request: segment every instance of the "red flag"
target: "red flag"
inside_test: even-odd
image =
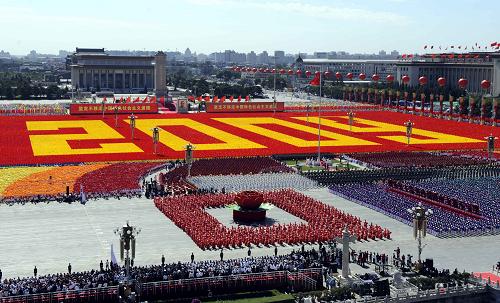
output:
[[[454,57],[454,54],[450,54],[447,56],[451,59],[455,58]]]
[[[154,97],[150,98],[150,103],[156,103],[157,102],[156,97],[157,96],[152,96]]]
[[[106,96],[104,96],[102,101],[104,102],[108,101],[107,100]]]
[[[202,96],[198,96],[197,101],[200,101],[198,102],[202,101]]]
[[[241,95],[239,95],[238,98],[238,102],[240,102],[242,98],[241,99]]]
[[[231,95],[229,99],[230,99],[230,102],[233,102],[234,97]]]
[[[245,98],[245,100],[247,103],[250,99],[250,97],[248,94]]]
[[[134,101],[134,103],[136,103],[140,102],[140,97],[137,97]]]
[[[131,96],[128,96],[126,100],[126,103],[131,103]]]
[[[206,102],[210,102],[210,97],[208,96],[206,96],[205,99]]]
[[[143,103],[147,103],[149,100],[148,96],[146,96],[143,101]]]
[[[406,54],[402,54],[402,58],[405,59],[407,55]]]
[[[195,101],[195,97],[191,95],[189,97],[188,95],[188,100],[191,101]]]
[[[212,102],[217,102],[218,100],[218,96],[214,96],[212,100]]]
[[[413,58],[413,54],[408,54],[407,58],[408,57],[409,58]]]
[[[314,78],[311,80],[309,84],[313,86],[319,86],[320,84],[320,74],[315,74]]]
[[[221,103],[225,102],[226,98],[226,96],[222,96],[220,100]]]
[[[124,103],[123,97],[120,97],[120,99],[119,103]]]
[[[159,102],[164,105],[165,103],[165,97],[163,96],[161,96]]]

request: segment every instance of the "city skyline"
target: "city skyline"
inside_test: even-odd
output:
[[[58,0],[44,2],[1,0],[0,7],[4,15],[0,22],[0,26],[10,29],[0,32],[1,48],[13,55],[26,55],[32,50],[42,53],[56,53],[60,50],[73,50],[77,47],[103,47],[110,50],[154,50],[158,49],[183,52],[188,47],[194,52],[209,54],[228,49],[243,53],[282,50],[291,54],[337,51],[345,51],[351,53],[376,54],[381,50],[391,51],[396,50],[402,53],[424,53],[424,45],[444,48],[453,45],[473,46],[477,43],[484,47],[500,38],[496,31],[500,23],[494,16],[500,5],[495,1],[482,1],[472,0],[432,2],[428,0],[421,1],[399,0],[364,1],[350,2],[342,0],[330,1],[323,0],[307,1],[250,0],[246,1],[224,0],[189,0],[181,3],[172,1],[152,1],[146,6],[132,6],[130,2],[99,2],[92,0],[85,2],[85,6],[70,6]],[[470,20],[464,27],[462,20]],[[96,14],[96,8],[105,14]],[[485,3],[490,9],[484,11]]]

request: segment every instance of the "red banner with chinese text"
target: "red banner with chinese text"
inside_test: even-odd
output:
[[[158,113],[158,106],[156,103],[138,104],[131,103],[129,104],[120,104],[111,103],[107,104],[104,104],[104,114],[115,114],[115,108],[118,108],[118,114],[143,113]],[[102,114],[103,110],[103,104],[70,104],[70,114],[73,115],[100,114]]]
[[[280,112],[284,112],[284,102],[240,102],[236,103],[223,103],[225,104],[217,103],[206,103],[206,113],[223,113],[246,112],[274,112],[272,111]]]

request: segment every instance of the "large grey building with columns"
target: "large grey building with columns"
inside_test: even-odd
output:
[[[397,68],[396,78],[399,82],[404,74],[410,77],[410,86],[417,86],[419,77],[424,76],[427,78],[430,86],[437,86],[437,79],[443,76],[446,80],[446,86],[454,88],[458,88],[458,79],[463,78],[468,79],[467,90],[474,93],[483,92],[480,81],[487,80],[491,82],[491,86],[488,92],[494,96],[500,96],[500,52],[476,52],[472,53],[460,54],[426,54],[416,58],[412,58],[398,61]]]
[[[82,91],[112,91],[115,93],[137,93],[154,90],[155,94],[159,96],[166,94],[166,56],[164,52],[160,51],[153,56],[132,56],[110,55],[102,48],[97,49],[83,48],[77,48],[75,52],[67,57],[68,66],[71,70],[71,74],[72,84],[75,89]]]

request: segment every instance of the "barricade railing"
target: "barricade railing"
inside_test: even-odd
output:
[[[449,298],[467,295],[475,295],[483,293],[487,291],[486,286],[482,285],[472,285],[468,285],[460,286],[418,291],[417,294],[409,295],[403,295],[395,297],[382,297],[362,298],[349,300],[339,301],[334,302],[367,303],[379,303],[408,302],[426,302],[430,300],[446,299]]]
[[[236,291],[240,290],[269,289],[286,287],[290,286],[294,289],[299,290],[312,290],[317,289],[317,282],[321,275],[321,269],[317,268],[313,269],[299,270],[295,272],[283,271],[279,271],[259,273],[239,274],[234,275],[184,279],[142,283],[139,291],[141,300],[151,300],[163,298],[182,297],[201,295],[206,295],[209,290],[215,293],[223,293],[232,290]],[[5,297],[0,297],[0,303],[55,303],[59,302],[72,303],[101,303],[117,301],[118,295],[118,286],[105,287],[79,290],[54,292],[42,294],[25,295]]]
[[[79,290],[63,291],[39,294],[24,295],[4,297],[0,297],[0,303],[50,303],[54,302],[75,303],[85,302],[92,303],[103,303],[117,301],[118,299],[118,286],[109,286],[111,287],[106,287],[87,289]]]

